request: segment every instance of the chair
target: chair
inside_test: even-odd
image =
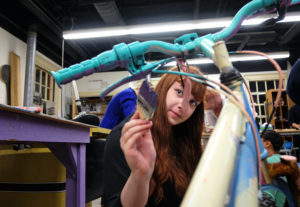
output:
[[[86,145],[86,202],[89,202],[98,198],[102,196],[103,192],[103,162],[104,152],[106,140],[104,139],[91,139],[90,143]]]
[[[292,155],[293,147],[293,142],[291,141],[285,141],[283,145],[281,150],[280,151],[281,154]]]

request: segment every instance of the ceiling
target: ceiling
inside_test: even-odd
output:
[[[243,0],[129,0],[11,0],[5,2],[5,6],[1,6],[0,11],[0,26],[20,39],[26,42],[27,38],[27,31],[32,30],[37,32],[37,49],[60,65],[62,62],[62,45],[63,41],[62,36],[63,31],[72,30],[125,25],[132,25],[152,23],[169,22],[200,19],[227,17],[233,17],[238,10],[249,1]],[[271,26],[257,26],[250,28],[242,28],[227,44],[230,51],[234,51],[238,49],[245,49],[258,50],[264,52],[272,52],[285,50],[289,50],[291,54],[289,61],[293,64],[300,55],[300,23],[288,23],[286,24],[278,24]],[[191,31],[140,35],[132,35],[104,38],[99,38],[76,40],[64,40],[64,66],[66,67],[71,65],[93,57],[104,51],[109,50],[116,44],[123,42],[128,43],[135,41],[160,40],[170,42],[185,33],[193,32],[197,32],[199,36],[218,31],[216,30],[197,30]],[[146,59],[155,59],[161,57],[156,54],[147,54]],[[289,8],[289,11],[300,11],[300,4]]]

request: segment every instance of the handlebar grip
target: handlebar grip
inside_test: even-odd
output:
[[[73,65],[67,68],[62,69],[56,72],[51,71],[51,73],[60,88],[60,84],[65,84],[71,82],[72,80],[76,80],[89,75],[96,72],[102,72],[109,71],[117,67],[123,67],[127,65],[126,61],[123,61],[119,60],[117,55],[115,51],[114,50],[111,50],[104,52],[93,58],[89,60],[84,61],[78,64]]]

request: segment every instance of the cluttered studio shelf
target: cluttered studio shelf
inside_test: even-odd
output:
[[[286,92],[286,90],[283,90],[281,95],[281,99],[280,100],[279,105],[275,111],[270,123],[273,127],[275,131],[277,131],[281,135],[284,142],[283,148],[280,151],[282,154],[297,155],[299,150],[298,148],[293,145],[294,141],[295,135],[300,135],[300,134],[299,130],[293,129],[292,129],[288,120],[288,113],[290,108],[295,104],[288,96]],[[278,93],[278,90],[274,89],[266,91],[266,96],[265,108],[266,112],[266,120],[268,120],[273,110],[273,105],[275,101],[276,97]]]
[[[81,96],[80,98],[82,106],[81,107],[82,111],[84,111],[88,114],[92,114],[98,116],[100,120],[102,119],[107,108],[109,102],[112,98],[112,96],[106,96],[103,101],[99,96]],[[75,98],[73,98],[72,113],[72,117],[74,118],[78,113],[75,103]]]
[[[273,118],[271,119],[270,123],[274,128],[275,129],[285,129],[290,128],[288,121],[288,112],[290,108],[290,107],[294,105],[293,101],[287,96],[286,90],[283,90],[281,96],[280,103],[274,114]],[[274,89],[266,91],[266,100],[265,104],[266,114],[266,121],[269,118],[272,112],[274,103],[278,92],[278,90]]]

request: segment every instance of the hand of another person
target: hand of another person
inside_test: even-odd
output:
[[[300,124],[294,123],[293,122],[291,126],[296,129],[299,130],[300,130]]]
[[[151,129],[152,123],[147,120],[140,119],[139,112],[136,112],[130,120],[130,121],[125,124],[122,130],[122,134],[120,142],[121,144],[121,149],[123,150],[127,163],[131,169],[131,173],[136,176],[139,176],[150,179],[152,175],[154,168],[156,156],[156,152],[154,146],[151,133]]]
[[[218,117],[221,111],[223,106],[222,99],[221,95],[217,92],[213,90],[209,89],[207,89],[205,95],[205,110],[212,110],[215,114]]]

